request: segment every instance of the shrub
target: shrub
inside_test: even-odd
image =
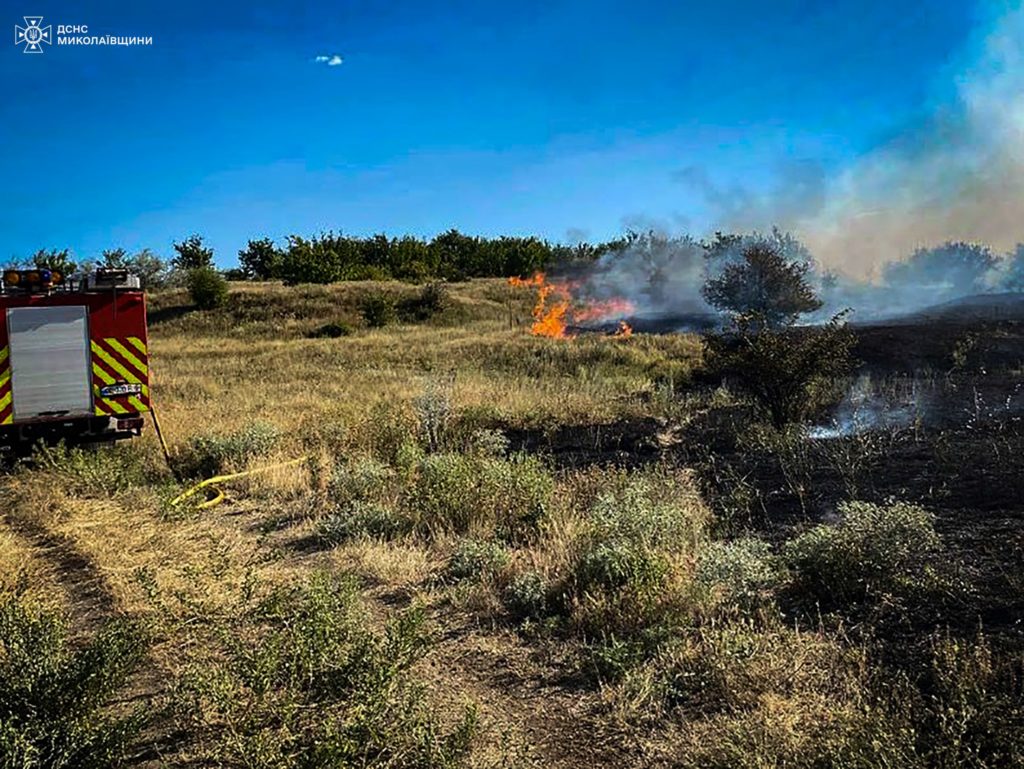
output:
[[[581,592],[612,591],[628,587],[636,589],[651,589],[660,585],[669,568],[667,560],[663,554],[640,543],[624,539],[613,538],[608,540],[596,540],[588,545],[580,560],[577,572],[578,586]]]
[[[545,513],[553,486],[552,478],[537,459],[517,455],[508,460],[449,453],[426,456],[419,464],[414,484],[407,499],[407,509],[416,520],[418,529],[429,534],[446,532],[486,537],[497,535],[505,539],[516,539],[530,536]]]
[[[369,410],[354,429],[353,444],[370,452],[376,457],[393,465],[397,465],[400,454],[415,455],[422,452],[417,441],[418,426],[415,413],[405,403],[379,399]]]
[[[440,281],[433,281],[423,285],[416,296],[405,300],[401,304],[401,314],[403,319],[411,321],[425,321],[445,312],[451,304],[450,292],[446,284]]]
[[[433,378],[428,381],[424,393],[417,398],[414,403],[420,427],[420,432],[427,449],[432,452],[440,450],[445,442],[452,414],[452,379],[438,380]]]
[[[275,426],[260,422],[253,422],[237,432],[221,435],[212,434],[193,436],[177,459],[178,469],[184,477],[206,477],[218,474],[230,468],[241,468],[247,462],[254,458],[266,455],[275,447],[280,437],[280,432]]]
[[[335,466],[333,474],[328,484],[328,495],[330,502],[339,507],[344,507],[354,501],[380,501],[394,476],[394,471],[386,465],[370,457],[362,457]]]
[[[353,333],[352,327],[345,323],[341,322],[332,322],[323,325],[315,329],[308,334],[308,338],[338,338],[348,336]]]
[[[567,610],[575,630],[592,644],[589,655],[601,677],[622,675],[622,666],[631,665],[655,652],[673,626],[690,621],[692,602],[689,574],[698,540],[702,538],[707,516],[698,494],[673,478],[654,475],[632,479],[613,490],[598,494],[585,528],[576,538],[575,545],[570,551],[561,604]]]
[[[706,335],[704,340],[707,363],[712,370],[738,384],[740,388],[749,393],[777,427],[802,419],[813,410],[838,399],[837,384],[852,369],[851,349],[857,339],[843,322],[844,314],[838,314],[823,326],[776,330],[767,326],[756,317],[737,319],[729,333]]]
[[[731,707],[704,719],[689,719],[693,726],[680,766],[704,769],[757,769],[768,766],[814,769],[821,767],[905,767],[915,769],[930,767],[983,769],[1017,766],[1024,764],[1024,703],[1019,684],[1019,662],[997,663],[984,636],[968,640],[940,639],[932,645],[931,669],[923,671],[917,687],[904,675],[867,676],[857,672],[858,654],[836,648],[829,654],[813,634],[804,633],[781,644],[758,642],[753,655],[742,654],[712,677],[707,699],[690,699],[695,688],[687,681],[677,707],[692,709],[701,702],[727,702]],[[665,692],[657,681],[672,681],[663,677],[644,681],[622,696],[641,695],[631,706],[648,712],[658,706],[645,699],[647,692]],[[693,675],[690,663],[675,669],[675,674]]]
[[[127,679],[143,659],[148,644],[140,626],[128,620],[109,621],[85,646],[70,644],[65,618],[31,603],[22,593],[6,591],[0,594],[0,766],[46,769],[112,766],[127,758],[130,742],[144,725],[141,710],[120,718],[107,711],[114,696],[125,687]]]
[[[659,498],[653,485],[644,479],[632,481],[624,489],[600,496],[590,516],[590,526],[580,551],[576,571],[577,588],[582,592],[630,588],[649,588],[659,585],[670,567],[669,557],[690,552],[703,525],[702,518],[694,515],[694,510],[672,494]]]
[[[797,631],[774,619],[746,618],[733,621],[708,623],[678,633],[662,646],[646,665],[631,672],[626,688],[643,693],[636,705],[640,708],[650,707],[663,712],[681,710],[689,714],[737,713],[758,708],[768,698],[831,697],[839,704],[847,697],[858,694],[859,682],[857,678],[863,659],[858,651],[846,649],[828,637],[818,633]]]
[[[493,576],[506,566],[509,560],[509,555],[507,550],[501,543],[491,540],[469,539],[461,540],[448,560],[447,571],[450,576],[457,580],[470,579],[477,580]]]
[[[226,303],[228,294],[228,284],[221,274],[211,267],[202,267],[188,271],[188,288],[190,297],[197,307],[203,310],[211,310],[222,306]]]
[[[880,599],[887,595],[907,596],[925,587],[934,575],[932,570],[940,545],[931,514],[916,505],[901,503],[881,505],[853,501],[840,506],[841,519],[838,524],[817,526],[788,543],[783,554],[794,572],[797,590],[828,606],[871,599]]]
[[[535,619],[545,616],[548,610],[548,594],[550,586],[546,578],[538,572],[530,571],[518,575],[509,583],[504,593],[504,603],[516,616]]]
[[[980,631],[974,638],[960,639],[944,637],[932,639],[931,664],[921,688],[923,696],[916,702],[915,731],[920,734],[927,766],[987,768],[997,766],[1024,766],[1024,691],[1021,687],[1020,657],[998,658],[989,641]]]
[[[360,310],[366,325],[372,328],[381,328],[393,322],[397,316],[395,300],[391,297],[382,293],[370,294],[362,300]]]
[[[469,450],[481,456],[499,458],[507,455],[510,445],[510,441],[506,434],[500,429],[481,428],[474,431],[469,438]]]
[[[722,605],[730,605],[745,610],[753,610],[771,600],[782,579],[784,569],[766,541],[754,538],[743,538],[728,542],[709,542],[703,549],[698,560],[695,575],[696,583],[714,595],[715,601]]]
[[[272,769],[295,767],[359,766],[370,769],[401,766],[446,769],[465,766],[476,726],[475,712],[470,707],[453,727],[446,730],[409,671],[429,647],[422,611],[408,610],[377,631],[361,602],[356,582],[320,576],[305,584],[275,589],[261,599],[249,599],[223,618],[216,634],[221,660],[187,668],[178,686],[182,713],[192,724],[202,765],[257,766]]]
[[[935,765],[924,762],[915,748],[912,727],[897,713],[892,713],[874,703],[857,701],[839,702],[806,696],[792,699],[776,698],[771,706],[734,713],[716,714],[695,725],[678,764],[679,769],[763,769],[767,767],[786,767],[790,769],[820,769],[824,767],[871,769],[886,767],[905,769],[929,769]]]
[[[318,535],[321,540],[330,545],[335,545],[361,537],[366,537],[390,540],[406,532],[409,528],[408,521],[384,505],[359,501],[354,501],[326,518],[319,524]]]

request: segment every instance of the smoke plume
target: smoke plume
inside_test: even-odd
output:
[[[954,96],[921,125],[872,150],[835,177],[827,179],[821,166],[813,161],[789,161],[779,171],[773,189],[757,193],[738,184],[718,185],[702,167],[692,166],[676,173],[677,180],[699,193],[714,216],[715,230],[750,233],[731,247],[736,253],[752,238],[770,239],[790,258],[813,262],[812,278],[826,306],[812,321],[852,306],[855,321],[889,318],[978,293],[1024,290],[1024,248],[1013,249],[1024,237],[1024,6],[1015,3],[977,39],[976,52],[955,78]],[[707,246],[687,236],[673,237],[653,232],[635,237],[576,274],[575,279],[583,294],[602,299],[614,296],[627,298],[641,314],[680,317],[679,328],[699,326],[711,313],[699,290],[709,274],[729,262],[729,248],[709,259]],[[782,233],[793,232],[798,241]]]
[[[882,264],[905,257],[919,247],[951,240],[980,241],[1003,253],[1024,237],[1024,7],[1016,6],[999,18],[982,42],[980,55],[956,78],[956,97],[923,127],[867,154],[829,184],[823,205],[815,215],[785,223],[795,229],[821,261],[857,278],[877,278]]]

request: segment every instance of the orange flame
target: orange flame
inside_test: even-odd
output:
[[[556,338],[574,338],[567,330],[569,320],[575,323],[598,320],[632,313],[635,306],[627,300],[618,298],[588,302],[574,301],[571,292],[580,285],[575,281],[547,282],[544,272],[539,272],[528,278],[510,277],[507,282],[514,287],[537,287],[537,298],[532,314],[534,320],[530,332],[535,335]],[[620,321],[619,330],[613,335],[624,337],[632,335],[632,330],[624,321]]]
[[[545,281],[545,274],[542,272],[537,272],[531,277],[526,279],[515,276],[507,278],[510,286],[517,287],[538,287],[544,285]]]
[[[576,322],[584,322],[632,314],[635,309],[635,304],[625,299],[616,297],[608,300],[596,300],[574,310],[572,319]]]

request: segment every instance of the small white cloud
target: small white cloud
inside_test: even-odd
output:
[[[343,63],[343,58],[337,54],[330,55],[317,55],[314,60],[317,63],[322,63],[332,67],[337,66]]]

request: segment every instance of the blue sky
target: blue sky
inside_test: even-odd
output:
[[[30,14],[56,24],[87,24],[92,34],[152,36],[151,47],[50,46],[43,55],[26,55],[9,42],[0,52],[0,166],[7,182],[0,192],[0,257],[24,256],[39,248],[70,248],[83,258],[115,245],[169,254],[172,241],[198,231],[215,247],[220,264],[231,264],[248,238],[320,231],[432,235],[451,227],[479,234],[537,234],[553,240],[612,237],[630,226],[706,232],[719,223],[694,177],[718,190],[772,191],[792,168],[812,168],[827,179],[892,137],[911,132],[945,99],[985,8],[971,3],[783,0],[770,4],[733,0],[712,3],[582,0],[504,3],[363,0],[175,3],[15,0],[4,4],[8,29]],[[336,54],[345,59],[338,67],[314,59]]]

